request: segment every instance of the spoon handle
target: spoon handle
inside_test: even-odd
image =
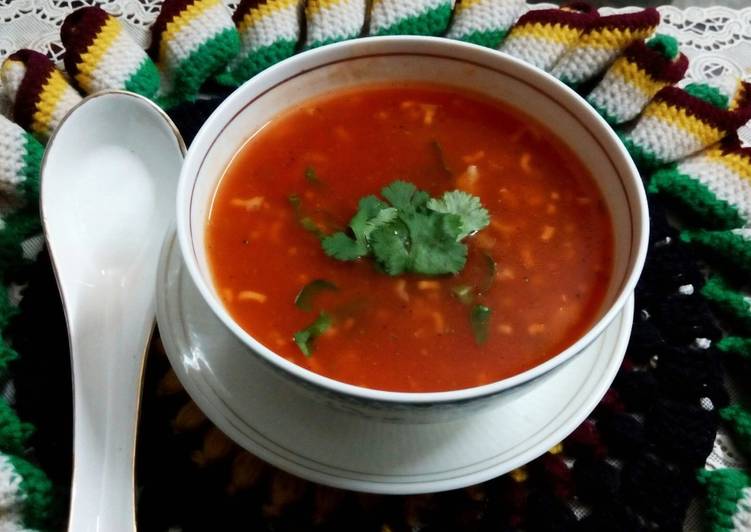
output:
[[[131,532],[135,530],[134,463],[140,392],[146,348],[153,328],[155,302],[129,299],[125,293],[118,298],[103,296],[99,286],[96,295],[92,289],[83,299],[75,316],[69,316],[74,389],[74,465],[69,528],[69,532]]]

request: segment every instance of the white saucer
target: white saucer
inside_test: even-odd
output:
[[[622,361],[628,343],[633,319],[633,295],[611,325],[586,350],[547,376],[527,384],[522,391],[501,404],[462,420],[430,424],[390,423],[361,417],[315,403],[297,393],[293,386],[245,350],[243,344],[224,327],[201,298],[185,268],[176,241],[169,236],[162,253],[157,283],[157,317],[161,337],[172,365],[190,396],[217,426],[244,448],[279,468],[312,481],[346,489],[389,494],[406,494],[451,490],[497,477],[538,457],[571,433],[594,409],[610,385]]]

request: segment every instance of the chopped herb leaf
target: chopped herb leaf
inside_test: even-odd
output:
[[[296,297],[294,302],[297,307],[305,311],[309,311],[312,310],[312,306],[313,298],[319,293],[323,291],[335,291],[339,288],[333,283],[323,279],[316,279],[305,285],[299,292]]]
[[[452,177],[454,172],[449,168],[446,161],[444,151],[442,145],[436,140],[432,140],[430,144],[432,148],[436,155],[441,170],[445,173],[447,177]]]
[[[308,216],[303,214],[301,202],[302,203],[301,199],[297,194],[293,194],[288,197],[288,200],[292,207],[296,218],[300,226],[307,231],[313,234],[319,238],[323,238],[325,235],[319,226]]]
[[[358,211],[350,222],[351,236],[343,232],[336,233],[323,239],[322,246],[327,255],[340,260],[353,260],[370,255],[381,269],[391,276],[411,272],[427,275],[439,275],[459,272],[466,264],[467,246],[460,242],[462,238],[484,227],[489,221],[488,214],[477,198],[462,192],[457,196],[447,192],[440,201],[431,199],[427,193],[404,181],[396,181],[382,189],[381,193],[388,203],[382,201],[373,195],[360,199]],[[431,202],[436,202],[436,208],[431,207]]]
[[[486,267],[485,276],[481,285],[479,289],[479,293],[482,294],[486,293],[491,287],[495,279],[497,266],[495,261],[491,255],[484,251],[483,255],[485,262]]]
[[[313,323],[307,327],[295,333],[293,337],[294,341],[305,356],[308,357],[312,355],[313,345],[314,340],[328,330],[332,323],[332,319],[330,315],[322,311]]]
[[[457,190],[444,193],[441,199],[431,199],[428,203],[428,208],[437,212],[447,213],[456,215],[460,218],[461,224],[461,229],[456,240],[460,240],[473,233],[485,227],[489,224],[489,213],[482,205],[478,198],[463,191]]]
[[[489,328],[490,319],[492,311],[489,307],[477,304],[473,306],[470,311],[470,320],[475,340],[478,345],[483,343],[487,340]]]
[[[320,180],[317,175],[315,168],[311,166],[305,168],[304,174],[305,178],[309,183],[314,184],[320,184]]]
[[[452,291],[453,295],[463,304],[468,305],[472,303],[474,299],[473,291],[471,286],[464,284],[452,287]]]

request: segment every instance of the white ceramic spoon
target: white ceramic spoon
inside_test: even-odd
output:
[[[48,144],[42,166],[41,205],[44,228],[66,314],[69,335],[74,391],[74,466],[69,526],[69,532],[115,532],[135,530],[134,479],[135,442],[145,353],[153,328],[155,308],[155,283],[159,249],[173,222],[176,185],[185,150],[183,141],[167,115],[147,99],[131,93],[114,91],[91,95],[68,114]]]

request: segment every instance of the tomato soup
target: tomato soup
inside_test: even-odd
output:
[[[426,83],[363,87],[334,93],[293,108],[261,129],[239,150],[220,181],[207,222],[206,247],[215,287],[232,318],[259,342],[294,363],[339,381],[381,390],[419,392],[455,390],[490,383],[535,367],[570,345],[591,326],[602,305],[612,271],[613,235],[609,212],[593,178],[571,150],[542,125],[506,105],[473,93]],[[466,237],[466,263],[459,273],[443,275],[387,274],[370,259],[337,260],[323,252],[321,237],[346,229],[364,196],[379,195],[382,188],[396,180],[407,182],[435,197],[455,189],[477,196],[489,215],[488,226]],[[310,335],[306,354],[296,333],[310,331],[323,324]]]

